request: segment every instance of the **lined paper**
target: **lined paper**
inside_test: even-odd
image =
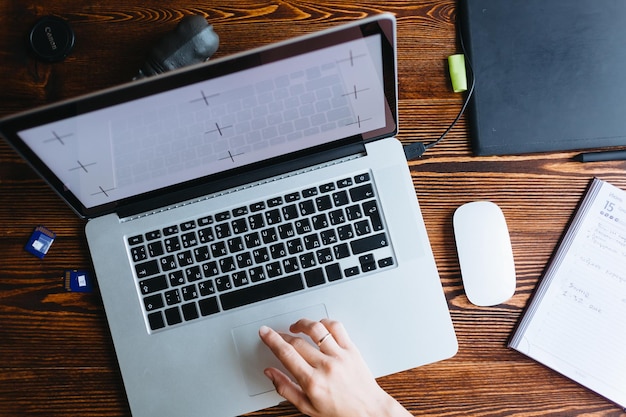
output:
[[[626,407],[626,259],[626,192],[600,179],[594,178],[568,230],[549,265],[532,301],[509,345],[519,351],[621,405]]]

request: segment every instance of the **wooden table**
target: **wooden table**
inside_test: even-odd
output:
[[[477,416],[516,415],[624,415],[619,407],[506,347],[507,341],[589,180],[596,175],[626,189],[626,161],[585,164],[571,162],[572,152],[525,156],[472,157],[465,117],[445,140],[410,166],[461,348],[454,358],[380,379],[380,383],[415,415]],[[30,2],[4,1],[0,5],[0,116],[125,82],[134,76],[150,46],[187,13],[204,13],[221,37],[219,57],[387,10],[398,17],[401,141],[435,140],[456,116],[464,97],[452,93],[446,73],[446,56],[458,52],[455,28],[455,4],[454,0],[319,1],[215,0],[154,2],[113,0],[84,2],[35,0]],[[61,282],[64,269],[90,267],[83,229],[85,225],[5,143],[0,143],[0,416],[126,416],[130,414],[99,294],[66,293]],[[463,292],[450,219],[456,206],[477,199],[490,199],[501,206],[508,220],[517,268],[517,292],[510,301],[497,307],[481,308],[470,305]],[[25,37],[33,22],[46,14],[55,14],[70,21],[77,35],[75,50],[63,63],[47,64],[35,61],[25,47]],[[49,254],[41,261],[23,250],[32,229],[41,223],[59,234]],[[253,414],[259,416],[292,416],[300,414],[288,403]]]

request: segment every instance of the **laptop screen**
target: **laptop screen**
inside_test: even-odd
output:
[[[35,111],[28,115],[6,124],[16,132],[5,132],[10,141],[81,215],[89,216],[115,210],[121,205],[141,198],[158,197],[159,192],[173,193],[177,187],[198,183],[202,179],[222,180],[250,168],[266,166],[284,160],[393,134],[396,128],[395,68],[391,30],[382,27],[390,22],[384,20],[382,26],[378,24],[320,33],[264,48],[204,65],[124,86]]]

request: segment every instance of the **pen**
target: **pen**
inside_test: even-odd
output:
[[[626,160],[626,150],[617,150],[615,151],[610,151],[587,153],[582,153],[574,157],[574,160],[581,162],[588,162],[611,161]]]

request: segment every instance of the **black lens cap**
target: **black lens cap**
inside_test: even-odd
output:
[[[39,59],[48,62],[57,62],[62,60],[70,53],[74,46],[75,38],[74,32],[67,21],[55,16],[44,16],[34,25],[29,34],[29,44],[32,50]]]

